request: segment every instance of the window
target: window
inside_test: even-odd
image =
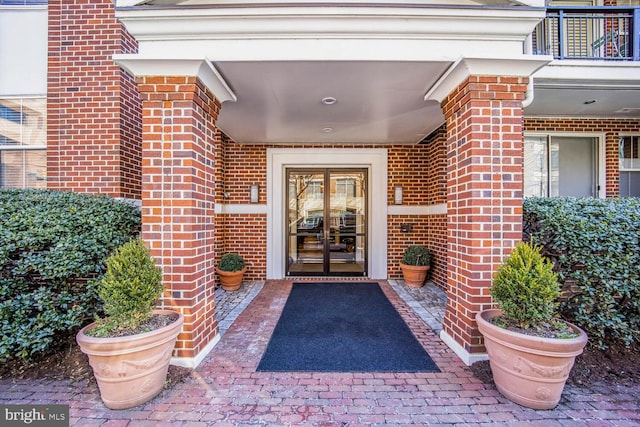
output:
[[[48,4],[48,0],[0,0],[0,5],[15,6],[25,6],[42,5],[46,5]]]
[[[336,182],[336,195],[347,197],[355,197],[356,191],[356,185],[355,180],[349,179],[338,179]]]
[[[546,135],[544,136],[526,136],[524,146],[524,196],[553,197],[563,196],[586,197],[598,197],[597,138],[587,137],[559,137]]]
[[[640,136],[624,136],[620,138],[620,196],[625,197],[633,196],[634,197],[640,197]]]
[[[13,98],[11,99],[0,99],[0,188],[35,188],[46,187],[46,98]]]

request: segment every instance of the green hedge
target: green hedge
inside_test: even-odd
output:
[[[543,246],[543,254],[552,260],[563,285],[563,300],[560,311],[566,319],[574,322],[587,332],[592,343],[604,348],[616,341],[627,345],[640,342],[640,199],[634,198],[613,199],[573,198],[530,198],[525,200],[523,221],[524,239]]]
[[[105,270],[105,260],[114,249],[140,233],[140,213],[137,207],[107,197],[45,190],[26,190],[0,189],[0,362],[15,358],[29,358],[51,350],[55,345],[67,342],[81,325],[98,313],[100,306],[91,279],[100,276]]]

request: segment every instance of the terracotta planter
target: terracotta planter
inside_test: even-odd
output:
[[[239,289],[244,275],[247,269],[247,266],[241,270],[233,272],[223,271],[216,268],[216,271],[220,279],[221,284],[223,289],[227,291],[234,291]]]
[[[501,310],[485,310],[477,314],[476,319],[479,330],[483,335],[489,357],[490,365],[496,386],[504,396],[521,405],[535,409],[553,409],[558,403],[576,356],[581,354],[587,342],[587,334],[576,326],[569,324],[574,331],[580,334],[577,338],[561,339],[530,336],[510,331],[493,325],[489,320],[501,314]]]
[[[157,395],[163,388],[176,339],[182,328],[184,318],[181,313],[170,310],[153,310],[158,314],[167,314],[175,316],[177,320],[162,328],[146,333],[124,337],[108,338],[93,337],[86,335],[86,331],[95,326],[91,324],[82,329],[77,335],[76,339],[82,352],[88,355],[90,364],[92,368],[99,387],[102,400],[107,407],[113,409],[125,409],[134,407],[148,401]]]
[[[407,265],[400,262],[400,265],[403,275],[404,280],[406,285],[410,287],[422,287],[425,282],[427,274],[431,266],[419,266]]]

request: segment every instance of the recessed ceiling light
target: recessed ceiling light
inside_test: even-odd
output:
[[[592,100],[588,100],[583,103],[583,104],[587,105],[595,103],[598,100],[594,99],[590,99]]]
[[[321,102],[322,104],[327,105],[332,105],[336,103],[337,103],[337,99],[334,97],[326,97],[321,100]]]
[[[322,128],[322,132],[327,133],[331,133],[333,130],[333,128],[329,127],[324,127],[326,128]]]

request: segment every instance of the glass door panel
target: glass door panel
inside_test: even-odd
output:
[[[329,201],[330,207],[329,248],[329,274],[334,275],[345,273],[358,273],[362,275],[365,270],[365,253],[366,241],[365,237],[366,183],[366,171],[334,170],[329,170]]]
[[[288,256],[287,275],[340,275],[359,276],[366,275],[366,180],[367,170],[333,169],[307,169],[305,170],[287,170],[287,202],[288,206],[287,249]]]

